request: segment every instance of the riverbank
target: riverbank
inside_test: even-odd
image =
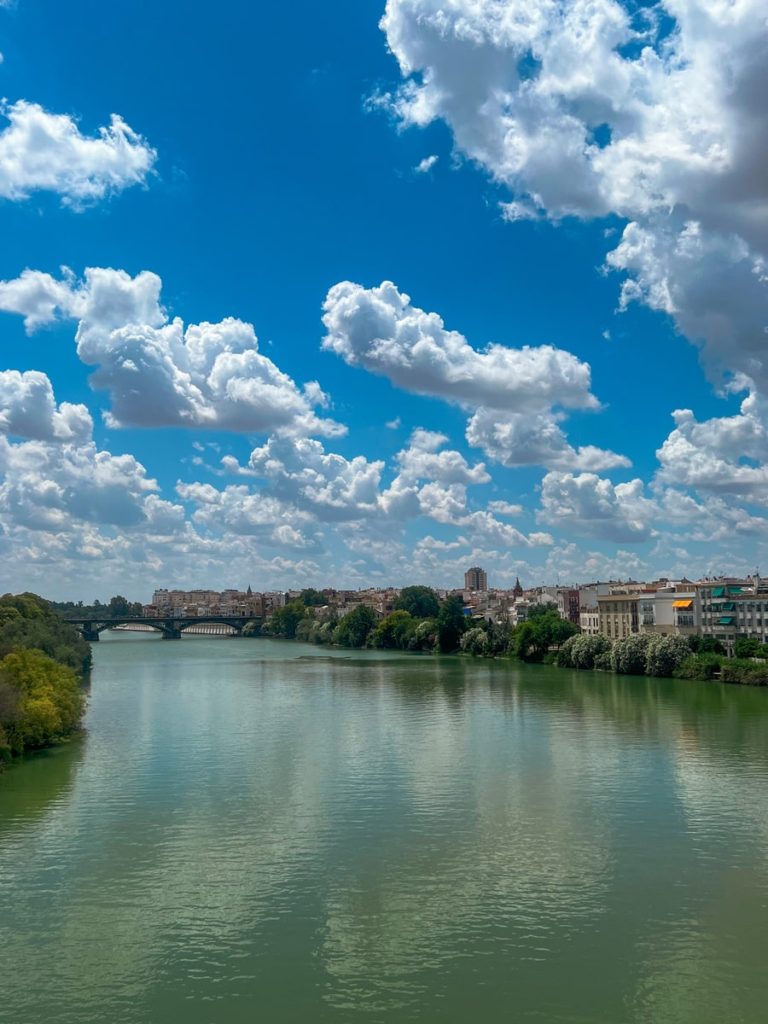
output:
[[[513,664],[548,664],[555,668],[596,671],[616,674],[698,681],[719,681],[730,684],[768,687],[768,661],[749,658],[728,658],[719,644],[698,637],[688,638],[657,634],[635,634],[612,641],[604,637],[578,633],[568,637],[556,650],[522,646],[513,631],[504,649],[499,650],[493,624],[472,627],[461,634],[456,648],[448,651],[440,650],[435,637],[426,629],[410,631],[419,642],[404,647],[397,645],[396,632],[383,621],[366,633],[358,632],[355,643],[334,643],[332,629],[317,629],[318,623],[310,620],[313,628],[297,630],[293,637],[251,633],[267,639],[288,639],[338,650],[387,650],[413,654],[447,654]]]

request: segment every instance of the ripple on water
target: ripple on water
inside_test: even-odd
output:
[[[600,1024],[763,1024],[767,990],[761,956],[767,939],[768,705],[737,690],[443,659],[333,655],[300,645],[198,639],[171,645],[123,636],[97,645],[86,740],[15,769],[0,780],[0,961],[4,1008],[13,1024],[104,1022],[234,1024],[259,1014],[272,1021],[531,1021]]]

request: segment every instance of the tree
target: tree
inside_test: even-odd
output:
[[[314,588],[309,588],[302,590],[299,596],[299,600],[307,607],[316,607],[323,606],[327,603],[323,594]]]
[[[90,647],[75,628],[55,613],[48,602],[33,594],[7,595],[0,598],[0,658],[19,648],[40,650],[55,660],[69,666],[78,674],[82,674],[90,668],[91,656]]]
[[[37,650],[20,649],[6,655],[0,662],[0,687],[4,695],[1,705],[4,710],[0,726],[4,745],[13,753],[21,753],[25,750],[45,746],[72,733],[79,725],[84,709],[84,697],[74,671]]]
[[[266,634],[291,639],[295,637],[298,623],[307,616],[307,608],[301,600],[295,600],[276,610],[262,627],[262,632]]]
[[[295,631],[295,639],[305,642],[310,642],[313,638],[313,632],[317,626],[316,621],[311,617],[305,617],[298,622]]]
[[[512,639],[512,651],[519,659],[527,661],[540,661],[552,647],[558,647],[566,642],[568,638],[578,633],[578,628],[572,623],[561,618],[553,605],[534,606],[536,614],[520,625],[515,632]]]
[[[489,636],[487,631],[481,627],[475,627],[466,631],[461,638],[460,643],[461,650],[476,656],[486,656],[490,653],[491,647]]]
[[[359,648],[364,646],[376,622],[376,616],[372,609],[364,605],[360,605],[341,618],[333,634],[333,642],[341,646]]]
[[[369,646],[388,649],[408,649],[409,643],[417,625],[416,621],[407,611],[397,610],[388,615],[374,628],[368,640]]]
[[[529,606],[527,614],[527,618],[529,621],[553,613],[553,612],[557,614],[557,605],[552,602],[546,602],[544,603],[535,603]]]
[[[106,614],[112,617],[129,616],[133,615],[133,606],[126,598],[121,595],[116,595],[111,598],[106,609]]]
[[[739,637],[734,644],[734,655],[738,658],[744,658],[765,657],[763,646],[757,638],[747,637]]]
[[[462,601],[457,597],[453,596],[447,598],[440,607],[437,617],[437,645],[440,653],[452,653],[458,649],[461,637],[467,628],[467,624]]]
[[[726,649],[718,638],[711,636],[690,636],[688,639],[689,646],[694,654],[713,654],[726,655]]]
[[[435,651],[437,640],[437,620],[433,618],[423,620],[417,624],[409,642],[409,649],[415,651]]]
[[[403,588],[394,603],[394,609],[406,611],[415,619],[425,619],[437,616],[439,611],[439,601],[436,592],[427,586],[413,585]]]

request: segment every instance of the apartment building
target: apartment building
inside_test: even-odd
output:
[[[643,594],[640,603],[640,632],[687,636],[698,634],[700,629],[696,610],[696,588],[688,581],[678,584],[671,584],[652,593]]]
[[[621,638],[640,632],[640,605],[641,595],[637,593],[618,593],[614,592],[597,598],[600,634],[612,640]]]
[[[701,635],[718,638],[730,652],[736,640],[743,637],[755,638],[762,643],[768,642],[768,590],[759,577],[745,579],[732,579],[699,583],[694,602],[694,614],[699,621]]]
[[[487,575],[485,570],[476,566],[468,569],[465,573],[465,589],[471,591],[486,591],[488,588]]]

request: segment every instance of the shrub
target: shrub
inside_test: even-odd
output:
[[[418,651],[433,651],[436,649],[437,637],[437,623],[435,619],[431,618],[419,622],[410,638],[409,645],[409,650]]]
[[[461,650],[474,656],[486,656],[490,653],[491,645],[488,634],[485,629],[479,627],[475,627],[468,630],[461,638],[460,644]]]
[[[640,675],[645,674],[648,648],[651,638],[648,634],[633,634],[614,642],[611,653],[611,666],[617,673]]]
[[[671,677],[677,669],[691,654],[691,649],[686,638],[680,636],[664,635],[651,635],[647,650],[645,671],[648,676]]]
[[[722,659],[718,655],[711,653],[703,653],[689,656],[678,665],[673,674],[676,678],[689,679],[709,680],[713,678],[720,672]]]
[[[301,641],[306,642],[310,640],[312,632],[316,625],[315,620],[307,616],[299,621],[295,629],[295,639]]]
[[[762,686],[768,685],[768,665],[760,664],[747,660],[734,659],[723,662],[722,667],[722,682]]]
[[[610,641],[605,637],[582,634],[577,634],[567,639],[560,649],[557,656],[557,664],[566,667],[581,669],[592,669],[596,667],[596,661],[602,656],[610,653],[611,645]]]

